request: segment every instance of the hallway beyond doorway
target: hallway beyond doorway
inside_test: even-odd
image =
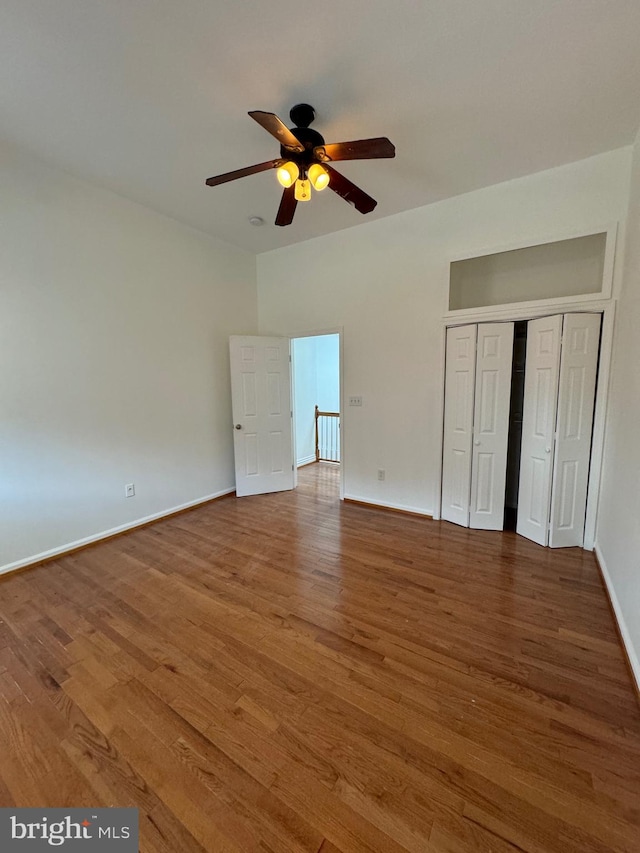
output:
[[[335,333],[313,335],[292,339],[293,394],[294,422],[296,449],[295,459],[298,468],[316,459],[316,408],[322,412],[340,413],[340,335]],[[325,457],[332,459],[341,459],[339,451],[339,428],[336,434],[338,454]]]

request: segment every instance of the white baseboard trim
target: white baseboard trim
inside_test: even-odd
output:
[[[297,467],[301,467],[316,461],[315,453],[311,455],[307,456],[297,460]]]
[[[432,513],[422,508],[378,500],[371,500],[373,499],[350,494],[344,494],[344,500],[350,500],[358,503],[370,505],[372,508],[379,507],[422,516],[429,518],[433,517]]]
[[[94,543],[126,531],[131,530],[149,523],[222,497],[235,491],[235,486],[215,493],[159,512],[95,534],[58,547],[5,565],[0,567],[0,575],[14,571],[55,557],[73,551],[86,545]]]
[[[618,598],[616,594],[612,579],[601,551],[596,542],[594,549],[599,565],[600,569],[615,616],[618,628],[636,684],[636,688],[640,693],[640,659],[634,647],[627,627],[622,612]]]

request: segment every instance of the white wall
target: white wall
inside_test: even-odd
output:
[[[345,496],[432,514],[438,494],[443,354],[441,319],[447,308],[449,261],[454,258],[510,244],[544,241],[572,233],[595,231],[626,217],[631,150],[626,148],[379,220],[366,222],[350,229],[258,256],[258,294],[260,329],[263,334],[294,334],[326,328],[343,327],[344,396],[363,395],[363,408],[347,408],[343,414],[343,472]],[[377,468],[386,468],[386,481],[377,482]]]
[[[616,315],[613,359],[606,431],[603,478],[598,514],[596,550],[605,574],[626,646],[640,688],[640,134],[634,147],[631,188],[627,226],[626,252],[622,285]]]
[[[315,459],[315,404],[322,411],[340,412],[339,334],[330,334],[297,338],[293,340],[296,449],[297,465],[303,465]]]
[[[219,242],[113,194],[88,185],[10,150],[0,152],[0,569],[138,520],[234,487],[227,335],[256,333],[255,259],[243,251]],[[137,496],[125,500],[124,485],[134,481]]]

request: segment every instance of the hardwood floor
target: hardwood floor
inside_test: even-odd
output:
[[[577,549],[550,551],[511,534],[470,531],[454,526],[338,502],[335,467],[317,464],[301,470],[298,491],[244,499],[227,498],[0,581],[0,806],[138,806],[143,851],[238,853],[296,851],[331,853],[462,853],[466,851],[588,853],[640,850],[640,714],[593,556]]]

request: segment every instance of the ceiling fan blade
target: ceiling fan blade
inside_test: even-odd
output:
[[[385,137],[375,138],[317,146],[314,150],[314,154],[320,161],[338,161],[364,159],[391,158],[395,157],[395,146]]]
[[[297,201],[295,198],[295,184],[284,190],[275,221],[275,225],[284,226],[291,224],[297,205]]]
[[[210,178],[206,180],[206,185],[211,186],[215,186],[253,174],[280,166],[284,161],[280,158],[276,160],[272,160],[216,176]]]
[[[326,163],[324,165],[330,175],[330,179],[328,187],[353,206],[360,212],[364,214],[372,211],[377,206],[377,201],[367,194],[353,183]]]
[[[247,114],[250,116],[266,130],[278,140],[282,146],[291,151],[300,153],[304,151],[304,147],[294,135],[278,117],[278,116],[272,113],[261,111],[251,111]]]

